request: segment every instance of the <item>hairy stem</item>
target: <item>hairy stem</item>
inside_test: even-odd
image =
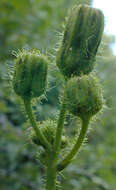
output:
[[[46,190],[56,190],[56,180],[57,172],[56,167],[59,153],[60,149],[61,142],[62,132],[62,131],[64,124],[66,110],[65,97],[65,91],[64,89],[64,94],[62,104],[61,110],[59,116],[57,127],[56,135],[54,144],[53,149],[53,151],[51,152],[49,152],[48,157],[48,161],[47,176],[47,181]]]
[[[56,174],[57,176],[56,169],[56,165],[54,161],[54,156],[53,152],[49,152],[48,155],[48,162],[47,173],[47,177],[46,190],[56,190]]]
[[[37,137],[40,141],[44,147],[50,150],[50,148],[51,148],[49,143],[45,137],[40,130],[39,127],[37,127],[36,121],[33,113],[31,104],[31,100],[27,98],[28,99],[24,99],[24,103],[25,109],[31,124],[35,132]]]
[[[82,127],[78,138],[77,141],[70,152],[69,153],[64,159],[65,160],[61,161],[62,162],[58,164],[57,169],[59,171],[63,170],[71,161],[75,155],[76,155],[84,140],[88,127],[89,122],[89,118],[85,119],[83,119],[82,122]]]
[[[55,157],[57,157],[59,153],[61,143],[62,131],[64,124],[66,109],[66,104],[65,100],[66,102],[65,94],[65,90],[64,88],[64,93],[63,98],[62,105],[58,121],[56,135],[54,145],[54,151]]]

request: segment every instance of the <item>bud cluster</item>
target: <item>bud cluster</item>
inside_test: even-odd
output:
[[[30,134],[30,138],[33,143],[39,146],[40,150],[38,156],[40,161],[47,166],[47,181],[46,190],[56,190],[56,177],[57,173],[66,167],[72,160],[78,151],[84,140],[87,131],[90,118],[98,112],[102,107],[103,102],[102,91],[98,81],[96,77],[92,72],[94,66],[96,54],[102,37],[104,25],[104,17],[101,11],[97,9],[90,7],[86,5],[81,5],[79,6],[75,6],[71,11],[67,20],[61,47],[59,48],[56,60],[57,65],[64,76],[65,80],[65,85],[61,108],[59,116],[57,122],[50,119],[42,122],[37,122],[35,117],[33,111],[31,103],[32,98],[40,97],[45,91],[47,84],[48,60],[45,55],[41,54],[36,51],[26,51],[24,50],[18,53],[15,60],[15,64],[13,78],[13,88],[16,94],[22,98],[27,115],[32,127]],[[82,126],[79,134],[74,145],[66,156],[62,160],[63,154],[61,157],[60,151],[63,153],[70,144],[68,138],[63,133],[63,129],[67,110],[72,114],[81,118],[82,122]],[[57,161],[60,159],[60,162]]]
[[[86,5],[81,5],[79,6],[75,6],[71,11],[67,20],[63,38],[61,46],[59,49],[57,57],[57,65],[64,76],[64,77],[68,79],[67,86],[66,94],[67,98],[67,109],[73,114],[81,117],[81,119],[85,115],[91,116],[97,113],[101,109],[102,105],[102,95],[101,90],[95,77],[95,75],[89,74],[94,68],[95,57],[102,37],[104,25],[104,18],[103,14],[100,10],[90,7]]]

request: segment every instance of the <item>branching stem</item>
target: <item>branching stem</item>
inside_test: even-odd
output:
[[[61,139],[62,135],[62,131],[64,124],[66,110],[65,97],[65,90],[64,88],[64,93],[63,98],[61,110],[59,116],[57,127],[56,135],[54,144],[53,149],[53,151],[49,152],[48,156],[48,160],[47,175],[47,181],[46,190],[56,190],[56,180],[57,172],[56,168],[58,159],[59,151],[60,151]]]

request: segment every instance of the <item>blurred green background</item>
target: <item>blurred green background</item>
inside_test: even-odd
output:
[[[39,49],[43,52],[48,52],[51,61],[51,65],[49,71],[49,86],[47,92],[47,98],[43,100],[41,104],[38,103],[36,111],[38,120],[41,120],[49,118],[56,119],[59,109],[59,96],[61,93],[62,78],[59,71],[56,67],[54,58],[51,54],[55,55],[55,51],[59,38],[60,32],[62,32],[64,27],[65,17],[68,13],[68,9],[76,3],[77,4],[83,3],[92,4],[91,0],[21,0],[0,0],[0,190],[44,190],[45,172],[42,165],[37,159],[36,152],[37,148],[28,142],[27,134],[30,131],[25,129],[25,117],[21,111],[21,107],[17,98],[12,91],[8,74],[8,67],[13,66],[13,56],[12,51],[16,51],[23,48],[28,49]],[[88,143],[74,160],[67,169],[58,176],[60,182],[63,190],[116,190],[116,117],[116,101],[115,97],[116,91],[115,85],[116,77],[116,57],[112,51],[111,46],[114,42],[114,37],[104,34],[102,42],[97,55],[95,70],[103,86],[103,91],[106,104],[104,107],[103,112],[91,124],[91,133],[88,134]],[[75,129],[73,126],[73,120],[66,126],[70,136],[75,133]]]

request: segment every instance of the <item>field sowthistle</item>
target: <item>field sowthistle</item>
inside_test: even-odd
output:
[[[59,116],[57,121],[49,120],[38,123],[35,118],[32,108],[32,99],[40,97],[45,93],[47,85],[47,77],[49,64],[49,60],[47,56],[37,52],[38,51],[30,51],[24,50],[18,52],[15,60],[14,71],[12,83],[15,93],[20,96],[23,101],[24,107],[32,128],[30,132],[30,137],[35,144],[42,147],[43,149],[42,153],[39,156],[41,162],[45,165],[46,171],[46,190],[56,190],[56,182],[57,174],[67,167],[70,163],[79,150],[85,138],[91,118],[101,110],[103,103],[102,91],[98,80],[93,71],[95,60],[96,54],[102,37],[104,25],[104,17],[101,11],[97,9],[90,7],[86,5],[79,5],[72,8],[66,22],[65,28],[60,46],[57,52],[56,59],[56,64],[58,67],[64,78],[63,94],[62,98],[60,111]],[[61,152],[63,148],[65,152],[65,148],[70,145],[68,145],[68,137],[64,136],[63,130],[66,114],[68,112],[75,116],[80,118],[82,123],[81,129],[77,139],[75,143],[63,159],[62,159]]]

